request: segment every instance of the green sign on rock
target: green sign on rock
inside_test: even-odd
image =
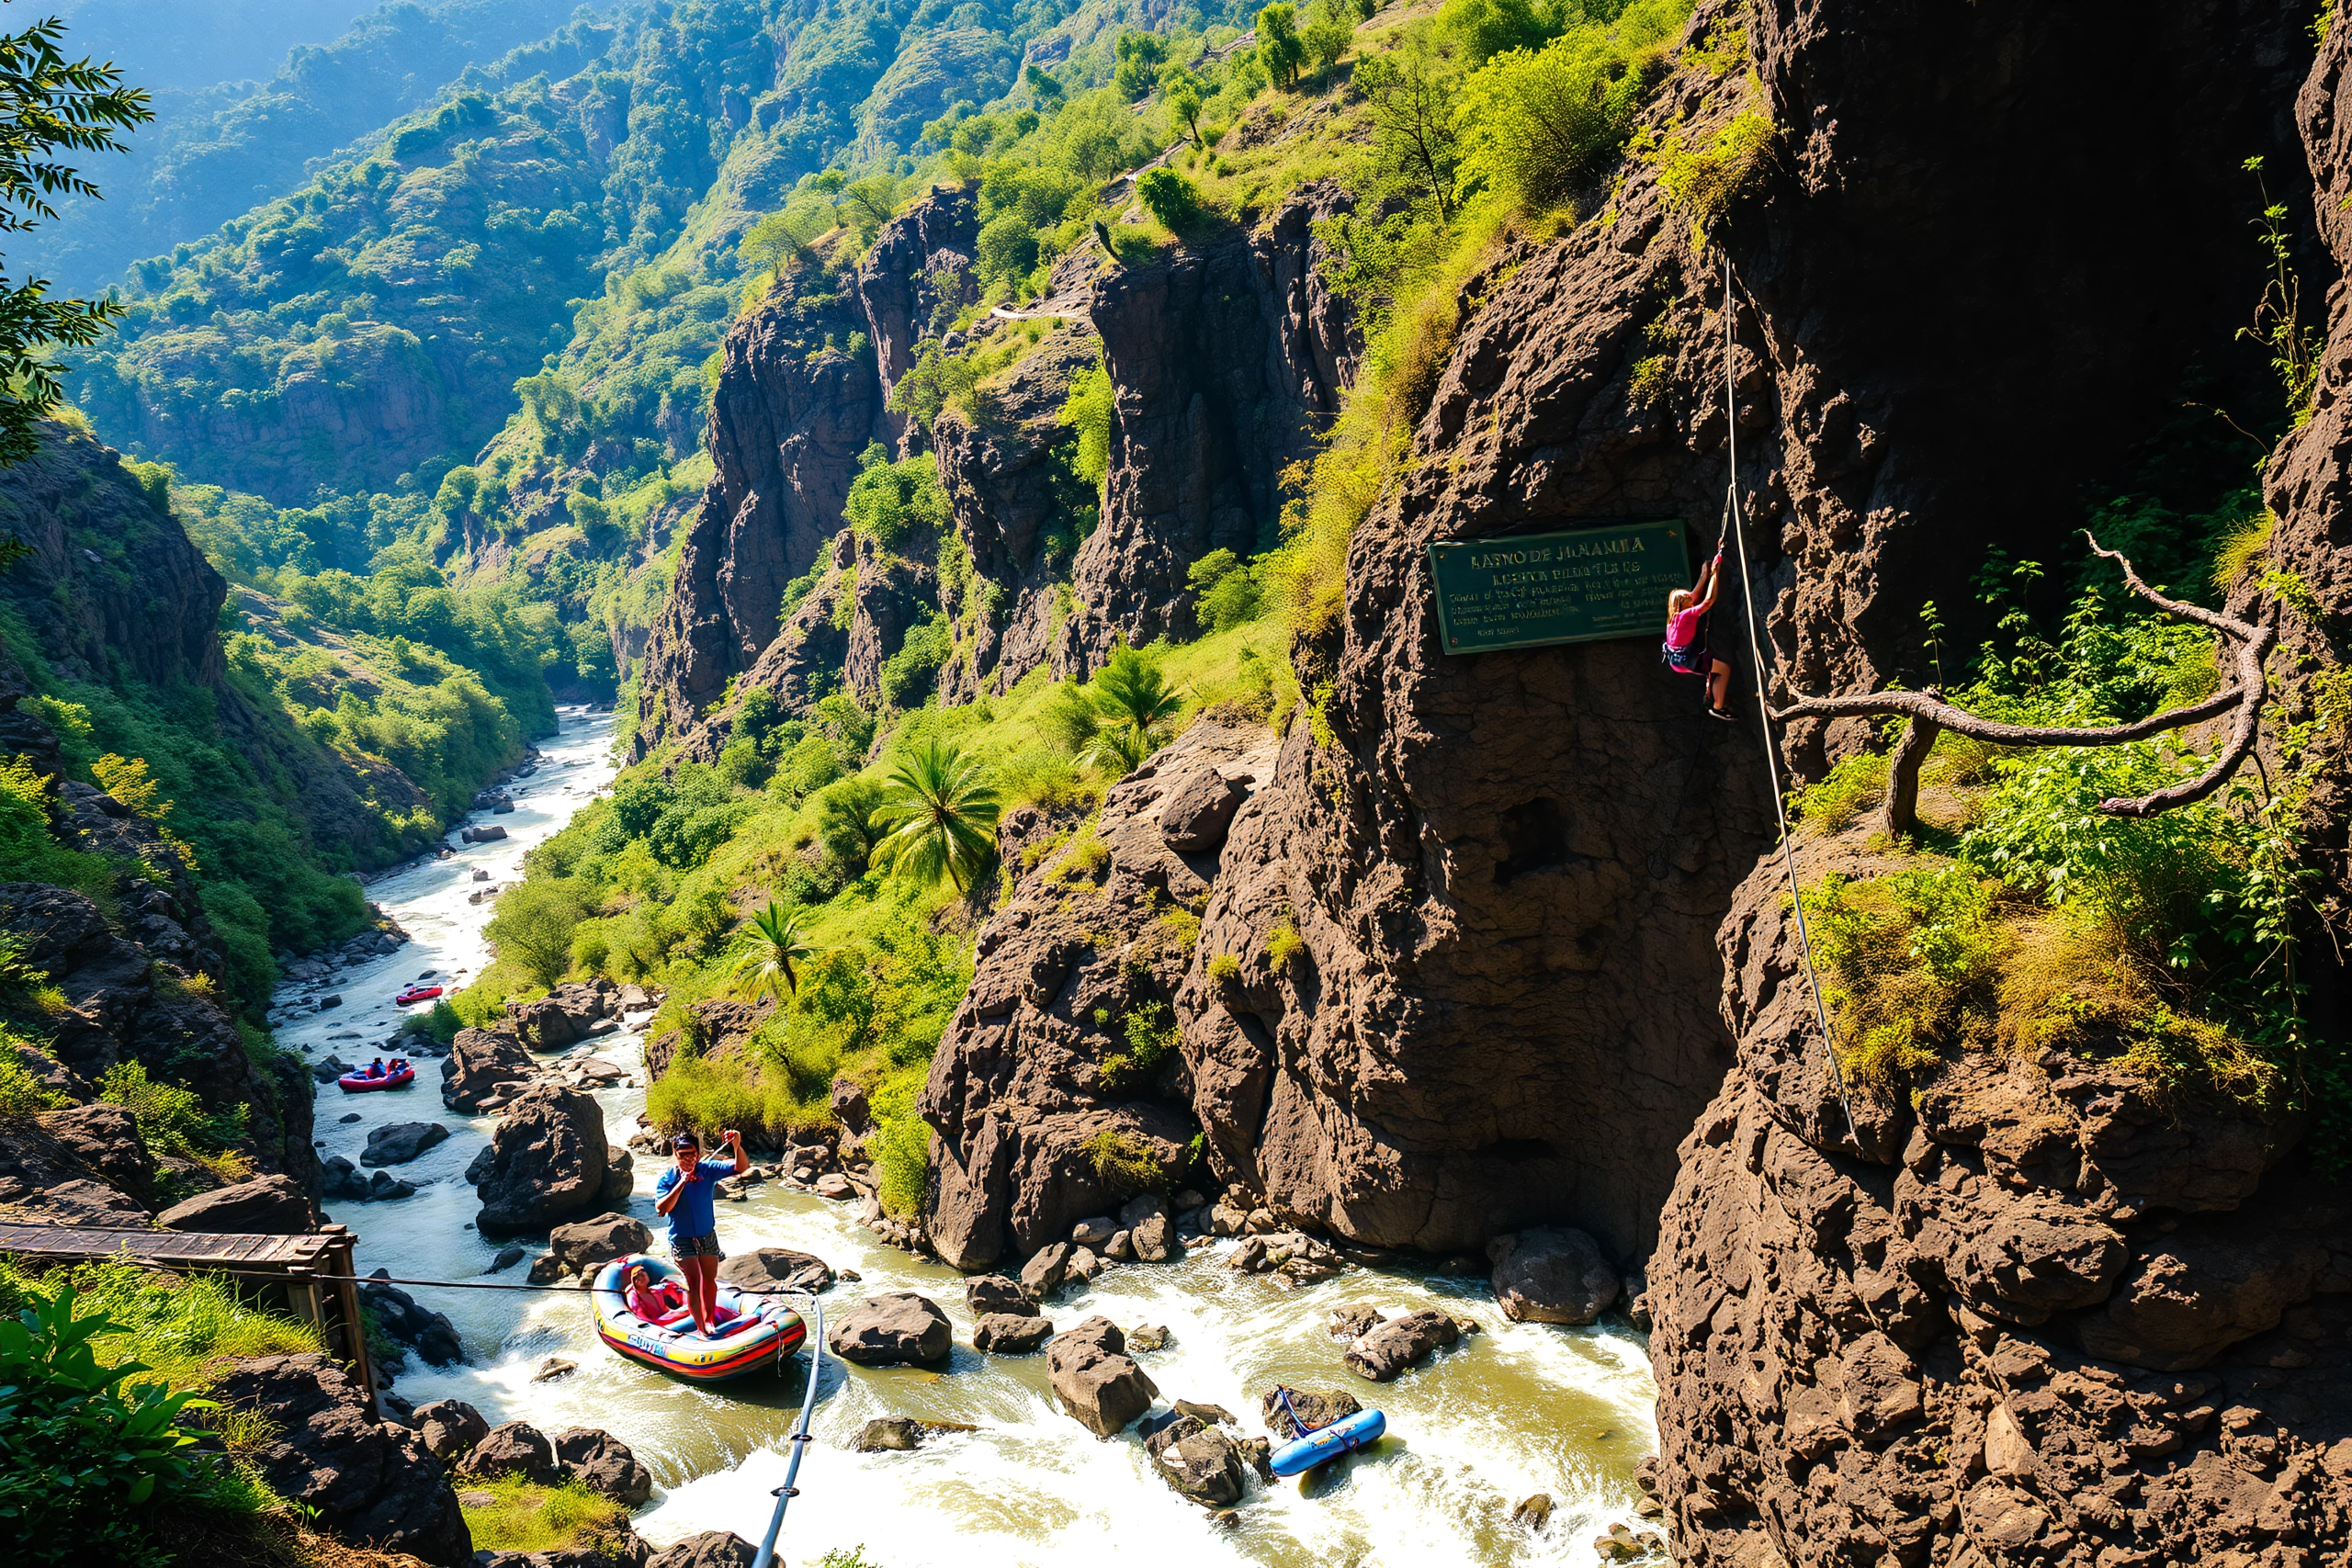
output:
[[[1668,593],[1690,585],[1681,522],[1645,522],[1609,521],[1565,532],[1429,545],[1444,652],[1464,653],[1641,636],[1663,637]]]

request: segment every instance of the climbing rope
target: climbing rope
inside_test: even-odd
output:
[[[1763,747],[1779,829],[1779,841],[1791,890],[1801,953],[1829,1067],[1855,1147],[1860,1152],[1860,1143],[1811,948],[1791,829],[1783,797],[1756,608],[1756,597],[1738,495],[1736,388],[1733,322],[1734,304],[1732,264],[1726,252],[1724,266],[1724,356],[1728,468],[1726,505],[1742,575],[1742,598],[1749,637],[1762,731]]]

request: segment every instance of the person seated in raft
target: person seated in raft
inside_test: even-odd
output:
[[[1724,660],[1713,656],[1703,632],[1721,584],[1722,551],[1703,569],[1695,589],[1672,591],[1668,598],[1668,624],[1662,649],[1663,661],[1674,672],[1706,676],[1707,713],[1718,719],[1736,722],[1736,715],[1725,706],[1731,669]]]
[[[716,1235],[714,1203],[716,1181],[748,1170],[750,1162],[736,1129],[723,1131],[722,1143],[732,1154],[732,1162],[702,1160],[698,1138],[690,1131],[677,1134],[673,1143],[674,1163],[656,1182],[656,1212],[667,1218],[672,1253],[684,1277],[688,1302],[698,1333],[708,1338],[718,1319],[716,1305],[716,1273],[722,1256]]]
[[[367,1076],[371,1078],[380,1078],[386,1076],[386,1068],[382,1058],[378,1057],[371,1064],[367,1072]]]
[[[625,1299],[628,1310],[641,1321],[652,1325],[666,1326],[686,1314],[685,1293],[674,1283],[652,1284],[649,1269],[638,1264],[627,1271]]]

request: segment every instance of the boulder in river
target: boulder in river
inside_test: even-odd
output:
[[[967,1424],[925,1421],[901,1416],[886,1416],[867,1420],[851,1442],[852,1450],[859,1452],[913,1451],[935,1435],[972,1431],[978,1429]]]
[[[974,1348],[985,1353],[1000,1355],[1023,1355],[1032,1353],[1051,1338],[1054,1331],[1050,1322],[1035,1314],[1033,1306],[1030,1316],[1005,1313],[990,1313],[980,1317],[975,1326],[973,1338]]]
[[[1067,1242],[1056,1242],[1040,1248],[1023,1266],[1020,1274],[1020,1287],[1033,1301],[1043,1300],[1063,1282],[1072,1250]]]
[[[481,1235],[492,1238],[539,1231],[606,1208],[608,1181],[615,1169],[605,1132],[602,1109],[590,1094],[552,1085],[539,1085],[516,1098],[492,1134],[489,1163],[476,1184],[482,1203],[475,1221]]]
[[[479,1411],[469,1404],[457,1399],[442,1399],[416,1407],[411,1424],[423,1438],[427,1449],[446,1464],[453,1464],[488,1435],[489,1426]]]
[[[1186,1498],[1212,1508],[1231,1506],[1241,1500],[1247,1489],[1249,1467],[1237,1440],[1214,1420],[1188,1409],[1179,1409],[1146,1423],[1145,1443],[1163,1480]]]
[[[458,1463],[458,1475],[489,1480],[512,1473],[537,1484],[553,1486],[562,1479],[551,1441],[528,1422],[511,1421],[492,1428]]]
[[[1488,1243],[1487,1258],[1494,1266],[1492,1284],[1504,1314],[1512,1320],[1577,1325],[1590,1324],[1617,1302],[1621,1279],[1592,1237],[1582,1231],[1566,1227],[1545,1227],[1497,1237]]]
[[[1265,1427],[1284,1443],[1303,1436],[1306,1430],[1317,1429],[1361,1412],[1363,1407],[1354,1396],[1344,1390],[1320,1391],[1291,1388],[1271,1390],[1261,1397],[1261,1415]],[[1288,1393],[1288,1410],[1284,1407],[1283,1394]]]
[[[815,1256],[782,1247],[763,1247],[730,1257],[722,1263],[717,1275],[721,1282],[754,1294],[776,1294],[793,1292],[819,1292],[830,1287],[836,1278],[831,1268]]]
[[[682,1539],[654,1552],[645,1564],[645,1568],[752,1568],[757,1554],[753,1544],[729,1531],[704,1531]]]
[[[359,1163],[369,1168],[405,1164],[449,1138],[449,1128],[442,1122],[403,1122],[372,1128]]]
[[[229,1411],[260,1415],[267,1434],[246,1457],[267,1484],[288,1501],[316,1511],[318,1528],[345,1540],[368,1541],[379,1550],[411,1554],[438,1568],[472,1568],[471,1540],[443,1468],[416,1430],[368,1416],[364,1391],[339,1362],[324,1354],[290,1354],[231,1360],[208,1394]]]
[[[591,986],[573,983],[560,986],[546,998],[527,1002],[509,1000],[504,1007],[506,1028],[530,1049],[546,1052],[565,1048],[586,1037],[589,1027],[605,1016],[605,995]]]
[[[509,1098],[529,1084],[536,1072],[529,1052],[514,1035],[503,1031],[470,1028],[458,1031],[441,1066],[444,1103],[452,1109],[470,1112],[480,1110],[487,1100]]]
[[[379,1269],[376,1276],[359,1285],[358,1295],[386,1337],[395,1343],[414,1349],[431,1365],[447,1366],[463,1362],[466,1359],[461,1341],[449,1317],[420,1303],[405,1292],[384,1280],[385,1270]]]
[[[549,1232],[550,1252],[561,1270],[583,1274],[616,1258],[650,1249],[651,1233],[642,1222],[622,1213],[607,1213],[594,1218],[553,1227]]]
[[[1047,1350],[1049,1378],[1067,1412],[1101,1438],[1112,1437],[1148,1409],[1159,1390],[1125,1349],[1125,1336],[1115,1324],[1098,1315],[1055,1337]]]
[[[935,1303],[913,1292],[888,1292],[871,1296],[827,1324],[828,1348],[842,1359],[863,1365],[932,1364],[948,1358],[952,1342],[950,1321]]]
[[[1020,1316],[1036,1316],[1040,1310],[1018,1284],[1001,1275],[978,1275],[966,1279],[967,1305],[976,1315],[1006,1314]]]
[[[1073,1225],[1069,1239],[1075,1248],[1101,1249],[1121,1227],[1115,1220],[1107,1215],[1081,1219]]]
[[[626,1444],[601,1429],[574,1427],[556,1433],[550,1441],[559,1465],[566,1474],[576,1477],[590,1489],[632,1509],[649,1500],[654,1483],[650,1472]]]
[[[157,1216],[156,1223],[164,1229],[185,1232],[230,1235],[302,1235],[311,1228],[312,1216],[309,1197],[287,1176],[270,1174],[197,1195],[167,1209]]]
[[[1450,1315],[1433,1309],[1423,1309],[1383,1324],[1356,1340],[1344,1356],[1349,1370],[1368,1380],[1380,1382],[1391,1382],[1442,1347],[1453,1344],[1461,1337],[1460,1327]]]
[[[467,843],[478,843],[503,840],[507,837],[507,831],[503,825],[490,824],[486,825],[469,825],[463,830],[461,836]]]

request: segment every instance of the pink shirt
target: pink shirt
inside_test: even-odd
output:
[[[1694,605],[1675,614],[1670,617],[1666,637],[1666,645],[1678,650],[1690,647],[1696,637],[1698,623],[1706,612],[1704,608]]]

